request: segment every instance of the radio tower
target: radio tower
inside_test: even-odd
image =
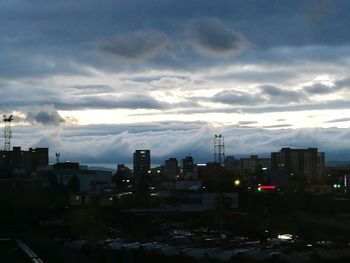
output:
[[[3,120],[5,124],[5,129],[4,133],[5,145],[4,150],[6,151],[10,151],[10,143],[12,135],[11,128],[11,123],[13,120],[13,115],[11,115],[8,117],[5,115],[3,115]]]
[[[214,135],[214,162],[220,164],[222,164],[225,158],[225,152],[224,137],[221,135]]]

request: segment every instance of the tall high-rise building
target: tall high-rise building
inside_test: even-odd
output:
[[[287,171],[290,177],[291,178],[295,178],[295,181],[302,182],[318,182],[322,180],[324,175],[324,171],[325,161],[324,153],[318,152],[317,148],[300,149],[282,148],[279,152],[275,152],[271,153],[271,169],[278,169]]]
[[[133,155],[133,168],[134,176],[137,178],[139,178],[147,175],[151,168],[150,157],[150,150],[136,150]]]
[[[165,171],[164,171],[166,176],[172,178],[176,178],[176,177],[178,174],[178,162],[176,158],[169,158],[169,159],[165,161]]]

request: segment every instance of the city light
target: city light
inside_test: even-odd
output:
[[[274,185],[270,186],[263,185],[259,187],[262,189],[260,190],[274,190],[276,187]]]
[[[277,189],[276,188],[276,186],[274,185],[260,185],[259,183],[257,190],[259,192],[273,190]]]
[[[238,179],[234,181],[234,185],[237,186],[239,186],[241,182],[240,181],[239,179]]]
[[[290,240],[294,237],[290,234],[279,234],[278,237],[278,239],[283,240]]]

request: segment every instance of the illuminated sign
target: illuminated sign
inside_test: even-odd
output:
[[[267,186],[263,185],[259,187],[263,190],[274,189],[277,188],[273,185],[274,186]]]
[[[259,192],[265,190],[275,190],[276,188],[276,186],[272,185],[262,185],[258,187],[258,190]]]

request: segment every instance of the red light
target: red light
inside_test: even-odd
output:
[[[263,185],[259,187],[263,190],[271,190],[277,188],[273,185],[274,186],[265,186]]]

